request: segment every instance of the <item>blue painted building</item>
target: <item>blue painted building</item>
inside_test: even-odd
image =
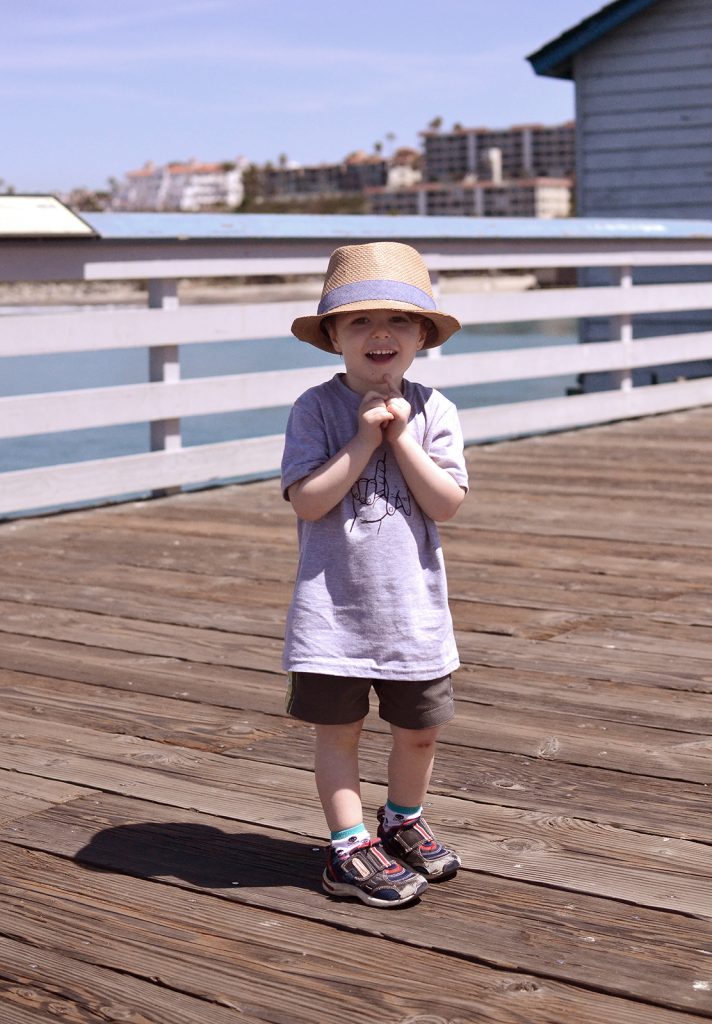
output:
[[[712,218],[712,3],[708,0],[615,0],[564,32],[527,58],[537,74],[574,81],[576,104],[576,206],[579,217],[647,217],[701,219]],[[692,313],[636,319],[635,335],[660,335],[682,330],[711,330],[712,318],[709,309]],[[712,267],[699,267],[683,271],[641,270],[635,276],[636,283],[712,280]],[[590,320],[583,325],[582,340],[604,340],[616,329],[607,320]],[[636,372],[636,383],[675,378],[677,366]],[[687,368],[687,373],[710,374],[712,368],[708,362]],[[586,271],[582,283],[602,283],[601,272]]]

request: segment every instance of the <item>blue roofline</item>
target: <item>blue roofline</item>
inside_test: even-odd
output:
[[[557,37],[526,58],[538,75],[568,79],[573,79],[573,57],[579,52],[620,26],[634,16],[643,12],[659,0],[615,0]]]
[[[652,218],[562,218],[558,219],[355,215],[167,213],[84,213],[83,217],[96,231],[101,239],[113,241],[164,240],[196,241],[239,240],[294,242],[319,239],[334,242],[393,239],[423,243],[431,240],[474,241],[524,239],[528,240],[607,239],[712,239],[712,220],[664,220]]]

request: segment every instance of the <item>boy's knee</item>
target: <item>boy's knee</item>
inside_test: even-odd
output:
[[[331,725],[327,725],[319,724],[315,726],[317,739],[318,744],[334,746],[348,746],[356,743],[357,745],[363,727],[364,719],[361,719],[355,722],[343,724]]]
[[[434,747],[437,741],[440,730],[438,726],[421,729],[405,729],[391,725],[391,730],[394,742],[403,747],[421,750]]]

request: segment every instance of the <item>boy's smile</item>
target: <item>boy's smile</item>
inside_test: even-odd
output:
[[[329,332],[334,350],[343,356],[346,370],[345,379],[347,386],[358,393],[364,394],[370,390],[381,390],[384,386],[383,376],[386,369],[396,388],[400,387],[403,376],[412,363],[418,350],[422,349],[426,336],[426,325],[420,317],[402,311],[372,309],[337,314],[329,326]]]

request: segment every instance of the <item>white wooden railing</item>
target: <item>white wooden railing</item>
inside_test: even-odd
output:
[[[448,355],[446,349],[418,363],[418,379],[431,386],[446,387],[609,371],[616,386],[604,392],[459,410],[466,440],[471,443],[499,437],[569,428],[712,403],[712,376],[633,388],[631,374],[634,368],[712,359],[712,329],[633,341],[633,314],[712,310],[712,283],[633,284],[633,268],[712,265],[712,224],[688,226],[656,222],[525,221],[488,223],[440,218],[298,218],[303,233],[284,239],[271,218],[228,218],[234,234],[209,233],[209,218],[179,220],[201,226],[202,237],[175,239],[176,218],[169,215],[143,217],[96,215],[92,222],[105,237],[98,240],[0,241],[0,280],[148,280],[149,308],[71,313],[7,315],[0,318],[0,374],[3,357],[150,347],[150,383],[74,390],[0,398],[0,439],[140,422],[152,424],[150,453],[0,473],[0,515],[275,472],[279,465],[283,437],[276,435],[181,448],[181,417],[287,406],[306,388],[332,376],[336,365],[325,355],[324,366],[180,380],[179,344],[284,337],[293,318],[314,311],[315,301],[179,306],[176,293],[177,279],[246,275],[323,273],[329,251],[343,242],[393,236],[413,243],[424,255],[437,285],[438,271],[556,267],[614,267],[615,285],[499,293],[481,291],[447,295],[447,309],[464,323],[493,324],[556,318],[611,317],[618,337],[607,342]],[[217,218],[224,233],[226,218]]]

